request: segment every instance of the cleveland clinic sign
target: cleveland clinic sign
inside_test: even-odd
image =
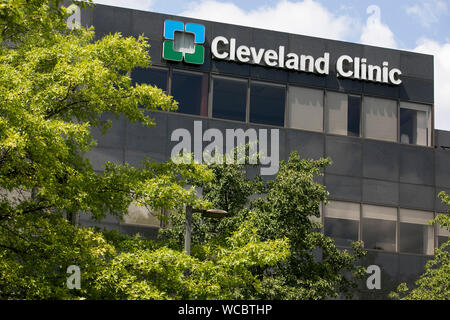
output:
[[[228,39],[222,36],[216,36],[211,43],[211,48],[212,56],[216,59],[234,61],[259,65],[263,63],[267,66],[325,75],[329,75],[330,59],[330,55],[327,51],[320,57],[314,57],[310,55],[291,53],[286,53],[285,46],[279,46],[277,50],[251,47],[246,45],[238,45],[235,38]],[[354,57],[347,55],[342,55],[337,59],[336,66],[336,73],[338,77],[348,78],[397,85],[402,83],[400,78],[401,72],[398,68],[389,69],[389,63],[385,60],[381,66],[377,65],[368,64],[366,58]]]
[[[284,46],[280,46],[276,49],[258,48],[244,44],[239,44],[235,38],[228,38],[218,35],[211,41],[211,52],[214,59],[278,68],[322,75],[328,75],[330,71],[330,53],[324,52],[322,56],[314,57],[310,55],[288,52]],[[172,20],[165,20],[164,25],[164,39],[162,56],[164,60],[175,61],[182,61],[193,64],[204,64],[205,27],[203,25]],[[402,73],[398,68],[389,68],[389,61],[383,61],[381,65],[369,64],[365,57],[354,57],[347,55],[341,55],[336,61],[336,75],[339,77],[386,84],[399,85],[403,82],[399,77]]]

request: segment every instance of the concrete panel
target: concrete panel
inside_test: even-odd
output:
[[[371,203],[388,205],[397,206],[399,202],[399,187],[398,183],[377,180],[367,179],[363,179],[363,201]]]
[[[398,86],[383,84],[385,83],[380,83],[364,82],[363,89],[364,93],[367,95],[371,95],[385,97],[393,99],[397,99],[399,96],[399,88]]]
[[[365,140],[363,143],[363,175],[364,177],[380,179],[394,181],[398,181],[399,175],[399,157],[398,144],[389,143],[378,141]]]
[[[99,171],[104,171],[104,163],[108,161],[115,164],[123,164],[124,160],[124,153],[123,149],[113,149],[99,148],[95,148],[89,152],[85,155],[89,159],[94,170]]]
[[[445,187],[450,188],[450,150],[441,150],[437,149],[436,151],[435,149],[435,160],[436,164],[435,171],[435,178],[436,186]]]
[[[400,207],[414,209],[421,209],[430,211],[434,211],[435,197],[435,188],[433,187],[417,185],[405,184],[399,184],[400,196]]]
[[[144,34],[144,36],[148,37],[150,41],[154,40],[161,41],[163,37],[163,31],[164,17],[165,16],[161,15],[142,11],[132,10],[132,33],[134,37]]]
[[[347,175],[350,176],[361,176],[362,147],[361,140],[352,138],[332,136],[326,136],[326,156],[330,157],[333,162],[326,170],[327,173]]]
[[[326,189],[330,192],[329,199],[352,201],[357,202],[361,202],[361,179],[357,178],[342,176],[338,176],[327,174],[325,177],[325,181]]]
[[[416,78],[402,77],[402,83],[399,87],[399,95],[400,99],[409,100],[416,102],[430,103],[430,104],[434,102],[434,89],[432,80],[428,80],[420,79]]]
[[[101,129],[94,126],[91,131],[92,136],[97,142],[97,147],[116,148],[124,148],[126,139],[126,120],[121,116],[116,120],[113,115],[109,114],[103,114],[100,118],[101,121],[108,121],[110,120],[112,124],[111,128],[106,131],[105,134],[102,134]]]
[[[399,145],[400,162],[400,182],[430,185],[434,185],[434,162],[433,155],[434,151],[433,149],[415,146]]]
[[[436,141],[435,145],[438,147],[443,147],[450,148],[450,131],[439,130],[435,130],[435,137]]]
[[[166,156],[168,143],[171,137],[167,135],[167,114],[156,112],[151,114],[151,117],[155,119],[156,125],[153,127],[146,127],[139,123],[135,123],[127,122],[127,149],[161,154]]]
[[[130,150],[126,150],[125,155],[125,162],[136,168],[142,168],[142,161],[143,161],[147,159],[151,161],[155,161],[161,163],[169,160],[169,155],[155,153],[151,153],[139,151]]]
[[[399,270],[398,279],[399,283],[404,282],[411,288],[418,279],[420,275],[424,272],[424,269],[426,262],[429,258],[422,256],[415,255],[399,254]]]
[[[95,28],[96,34],[99,33],[105,34],[109,33],[113,33],[119,31],[115,29],[114,22],[114,17],[115,7],[100,5],[98,3],[93,11],[93,25]]]
[[[424,79],[433,80],[434,76],[433,57],[432,55],[426,55],[410,52],[404,52],[404,51],[400,53],[401,59],[401,64],[400,68],[404,76],[415,77]]]
[[[325,138],[324,134],[292,129],[286,129],[286,139],[287,151],[288,155],[294,150],[298,151],[301,158],[314,159],[316,160],[324,156],[324,148]]]

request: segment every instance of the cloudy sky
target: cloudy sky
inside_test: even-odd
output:
[[[381,0],[377,1],[371,0],[256,0],[93,0],[97,3],[156,12],[179,15],[280,31],[393,48],[431,54],[435,56],[435,124],[438,129],[450,130],[450,0],[410,0],[406,1]]]

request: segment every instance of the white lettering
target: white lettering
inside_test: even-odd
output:
[[[222,36],[216,36],[211,43],[211,52],[213,57],[217,59],[224,59],[259,65],[264,61],[265,66],[284,68],[290,70],[295,70],[325,75],[330,74],[330,52],[325,52],[323,56],[316,58],[310,55],[291,53],[286,53],[286,46],[279,46],[277,51],[271,49],[257,48],[244,45],[237,46],[235,37],[228,39]],[[398,85],[402,83],[400,77],[402,73],[399,69],[395,68],[389,70],[389,62],[383,61],[382,66],[378,65],[367,64],[367,58],[353,57],[346,55],[342,55],[337,59],[336,66],[336,73],[338,77],[351,78],[361,80]]]
[[[264,61],[268,66],[272,66],[273,67],[277,65],[278,55],[276,51],[274,50],[267,50],[264,55]]]
[[[218,50],[218,44],[220,43],[224,43],[222,44],[226,45],[229,43],[227,39],[226,38],[222,36],[217,36],[219,37],[214,38],[211,45],[211,51],[214,57],[220,59],[226,59],[228,56],[228,52],[219,53]]]
[[[389,73],[389,81],[393,84],[398,85],[402,83],[402,80],[398,78],[402,73],[399,69],[395,68],[393,68]]]
[[[324,57],[321,57],[317,59],[315,63],[315,67],[316,71],[320,74],[329,74],[329,53],[324,53]]]
[[[255,64],[260,64],[261,61],[264,53],[265,49],[259,49],[257,54],[256,52],[256,49],[254,47],[250,47],[251,54],[252,58],[252,62]]]
[[[242,45],[238,47],[236,53],[237,58],[240,62],[244,62],[245,63],[250,61],[250,49],[246,46]]]
[[[336,65],[337,75],[339,76],[346,77],[350,77],[353,75],[353,71],[349,70],[345,71],[343,67],[344,61],[348,61],[346,62],[351,63],[353,62],[353,60],[350,56],[346,55],[343,55],[338,58]]]

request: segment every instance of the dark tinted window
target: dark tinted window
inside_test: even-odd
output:
[[[250,122],[262,124],[267,124],[277,126],[284,126],[285,102],[285,95],[286,91],[284,87],[258,83],[252,83],[250,90]]]
[[[190,114],[207,116],[207,75],[181,72],[174,71],[172,76],[171,93],[175,100],[179,102],[178,108],[177,112]]]
[[[331,218],[324,218],[324,232],[325,236],[334,238],[335,242],[337,246],[344,246],[348,247],[351,246],[351,242],[358,240],[359,221],[343,219]]]
[[[247,81],[231,80],[230,79],[214,78],[213,83],[213,117],[218,118],[241,121],[245,122],[246,116],[247,86]]]
[[[396,251],[396,221],[392,221],[377,219],[364,218],[362,221],[362,239],[364,242],[364,247],[368,249],[374,249],[390,251]]]
[[[417,125],[416,123],[417,115],[417,111],[415,110],[401,108],[400,111],[400,135],[402,139],[402,143],[416,144],[416,131],[415,129]]]
[[[427,243],[426,234],[428,227],[427,225],[416,224],[404,223],[400,223],[400,251],[407,253],[426,254],[426,247]]]
[[[354,136],[359,137],[360,135],[360,130],[361,108],[361,99],[360,97],[352,96],[348,96],[348,112],[347,116],[348,122],[348,128],[347,128],[349,137],[350,136]]]
[[[156,86],[161,89],[165,91],[167,90],[168,71],[163,69],[147,68],[137,68],[132,71],[131,76],[133,83],[144,83]]]

